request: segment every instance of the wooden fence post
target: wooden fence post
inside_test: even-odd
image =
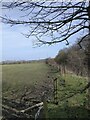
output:
[[[54,81],[54,102],[57,106],[58,104],[58,99],[57,86],[57,78],[55,78]]]

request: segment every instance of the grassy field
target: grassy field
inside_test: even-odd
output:
[[[13,99],[17,100],[25,93],[27,97],[36,97],[39,99],[43,93],[44,92],[48,93],[47,94],[47,98],[48,100],[51,95],[52,101],[51,103],[48,103],[48,116],[51,120],[54,118],[58,119],[59,118],[89,118],[89,111],[85,108],[87,100],[87,96],[86,92],[85,92],[81,94],[77,94],[70,98],[66,99],[67,97],[72,95],[77,92],[84,87],[87,83],[87,79],[79,76],[68,74],[61,76],[60,73],[56,73],[54,69],[52,71],[52,68],[44,63],[45,62],[33,62],[31,63],[19,64],[3,65],[2,67],[3,73],[2,88],[3,92],[3,97],[5,97],[9,99]],[[53,81],[52,77],[57,77],[58,87],[58,105],[53,104],[52,92],[53,90]],[[64,79],[64,84],[62,84],[62,82]]]
[[[8,96],[9,97],[7,98],[12,97],[12,92],[15,93],[19,94],[19,95],[23,93],[24,93],[25,89],[27,89],[31,92],[35,93],[36,92],[37,94],[37,90],[39,92],[43,92],[44,90],[45,85],[47,88],[47,90],[50,86],[51,81],[50,77],[47,77],[50,75],[49,71],[50,73],[50,68],[43,62],[33,62],[31,63],[19,64],[3,65],[2,67],[2,71],[3,75],[2,73],[3,79],[2,78],[3,93],[3,97],[4,97]]]

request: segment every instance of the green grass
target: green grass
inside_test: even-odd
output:
[[[2,68],[2,80],[3,92],[3,96],[7,96],[7,95],[9,96],[10,91],[18,91],[18,93],[22,91],[23,93],[24,88],[27,87],[30,89],[30,88],[34,88],[44,84],[45,81],[47,81],[47,77],[48,73],[50,70],[48,66],[45,66],[47,65],[43,62],[31,62],[33,63],[23,64],[19,64],[3,65]]]
[[[61,77],[62,76],[58,76],[58,94],[60,98],[66,95],[67,96],[69,95],[67,94],[72,94],[77,92],[81,90],[87,83],[87,79],[83,77],[79,77],[74,75],[67,74],[63,76]],[[77,94],[77,96],[83,98],[81,97],[85,97],[84,93],[82,94]],[[61,82],[64,78],[65,82],[65,86],[62,85]],[[74,100],[78,98],[76,98],[75,97],[73,101],[76,101]]]
[[[82,106],[80,107],[75,106],[77,107],[73,106],[75,107],[67,107],[67,108],[57,105],[59,106],[54,106],[49,104],[49,109],[48,111],[49,115],[50,120],[51,119],[55,118],[53,119],[64,118],[68,118],[66,119],[73,118],[87,118],[85,119],[89,118],[90,111],[89,111],[83,107]]]
[[[86,106],[87,98],[87,94],[85,90],[85,92],[81,94],[77,94],[72,97],[71,97],[67,99],[66,98],[71,95],[77,92],[83,88],[87,83],[87,78],[82,77],[74,75],[67,74],[62,76],[60,76],[57,72],[56,76],[58,76],[58,100],[59,104],[58,105],[48,104],[49,112],[48,111],[49,115],[49,116],[52,120],[52,118],[58,119],[59,118],[89,118],[90,111],[89,111],[85,108]],[[62,85],[62,80],[65,80],[65,85]]]
[[[87,83],[87,78],[82,77],[74,75],[68,74],[62,76],[58,73],[55,72],[55,70],[51,70],[51,67],[47,65],[43,62],[31,62],[33,63],[23,64],[19,64],[3,65],[2,68],[2,79],[3,97],[13,98],[11,97],[15,95],[13,94],[17,94],[18,96],[24,92],[26,86],[31,92],[32,88],[36,93],[37,97],[39,94],[39,92],[42,92],[41,86],[50,86],[48,85],[52,84],[52,76],[58,78],[58,100],[59,104],[57,105],[56,105],[52,103],[48,103],[48,115],[51,120],[54,118],[58,119],[59,118],[88,118],[89,112],[85,107],[86,105],[87,100],[87,96],[86,92],[85,92],[81,94],[77,94],[70,98],[66,99],[66,97],[73,94],[83,88]],[[65,85],[62,85],[62,80],[65,80]],[[37,94],[37,89],[41,89],[40,90]],[[11,93],[11,91],[15,91],[15,93]],[[44,88],[46,89],[48,88]]]

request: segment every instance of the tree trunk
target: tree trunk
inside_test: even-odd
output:
[[[90,45],[88,43],[88,82],[90,82]],[[88,107],[90,110],[90,87],[89,85],[88,92]],[[90,38],[89,36],[89,40],[90,42]]]
[[[88,82],[90,82],[90,48],[88,44]],[[89,85],[88,92],[88,109],[90,109],[90,87]],[[90,42],[90,38],[89,36],[89,40]]]
[[[88,43],[87,52],[88,64],[88,80],[90,83],[90,0],[89,1],[89,5],[87,10],[89,19],[89,24],[88,22],[89,28],[89,34]],[[88,92],[88,109],[90,109],[90,87],[89,85]]]

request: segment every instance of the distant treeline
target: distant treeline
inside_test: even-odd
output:
[[[23,60],[17,61],[13,61],[7,60],[9,61],[4,61],[0,62],[0,64],[4,65],[5,64],[17,64],[28,63],[37,62],[41,62],[45,61],[45,59],[41,59],[39,60]]]
[[[77,43],[72,46],[68,48],[66,48],[62,50],[61,49],[55,58],[56,63],[60,66],[60,67],[62,71],[62,68],[64,73],[68,71],[72,72],[78,75],[84,76],[88,76],[88,68],[90,53],[89,49],[90,49],[89,43],[90,37],[89,35],[86,39],[85,37],[85,40],[80,43],[82,44],[78,45]],[[78,42],[81,40],[77,41]]]

